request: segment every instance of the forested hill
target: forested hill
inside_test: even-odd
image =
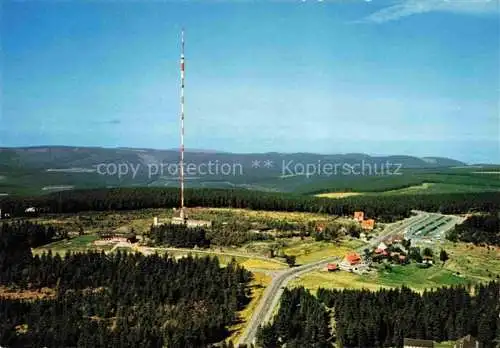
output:
[[[269,193],[245,190],[201,189],[188,189],[186,193],[186,204],[190,207],[220,207],[247,208],[257,210],[293,211],[316,212],[338,215],[350,215],[357,210],[363,210],[368,217],[375,218],[379,221],[391,221],[409,216],[412,209],[446,213],[466,213],[470,211],[481,211],[492,212],[500,209],[500,193],[496,192],[413,195],[409,196],[398,195],[390,196],[356,196],[339,199],[317,198],[319,197],[277,193]],[[148,208],[171,208],[179,206],[179,191],[175,189],[143,188],[119,188],[115,189],[101,189],[68,191],[55,193],[43,196],[23,197],[0,197],[0,206],[3,212],[8,212],[13,216],[25,216],[25,209],[29,207],[36,207],[38,211],[49,213],[73,213],[84,211],[130,210]]]
[[[0,226],[0,288],[16,289],[17,298],[0,297],[0,347],[164,347],[176,348],[193,347],[207,347],[228,337],[230,333],[228,327],[238,321],[238,314],[249,302],[248,284],[251,279],[251,273],[233,261],[223,268],[216,258],[194,258],[190,256],[178,260],[168,255],[148,255],[118,252],[109,254],[95,251],[67,253],[63,256],[49,252],[41,255],[32,255],[30,247],[39,244],[32,240],[33,236],[47,230],[43,226],[26,223],[2,224]],[[42,289],[46,290],[47,297],[38,299],[38,295],[42,295]]]
[[[339,347],[360,347],[364,348],[403,347],[404,338],[408,337],[438,341],[454,341],[469,334],[478,338],[484,348],[498,347],[497,343],[500,336],[500,320],[498,319],[500,282],[493,281],[489,283],[473,286],[458,286],[425,291],[421,294],[404,287],[397,289],[381,289],[377,291],[344,289],[340,290],[319,289],[316,298],[303,288],[296,288],[284,291],[278,311],[272,323],[265,326],[259,330],[257,337],[258,346],[268,348],[281,346],[292,347],[330,347],[333,340]]]

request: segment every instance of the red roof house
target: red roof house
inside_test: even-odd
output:
[[[358,222],[362,222],[364,219],[364,212],[362,211],[355,211],[354,214],[354,219],[358,221]]]
[[[327,266],[327,269],[330,273],[330,271],[334,271],[338,270],[337,264],[331,263],[330,262]]]

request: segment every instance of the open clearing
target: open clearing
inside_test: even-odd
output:
[[[457,183],[439,183],[425,182],[423,183],[402,188],[376,192],[339,192],[323,193],[315,195],[318,197],[322,197],[338,199],[352,196],[363,195],[377,196],[378,195],[401,195],[424,194],[452,193],[471,192],[499,191],[499,187],[492,185],[476,185],[472,183],[469,185]],[[500,174],[500,172],[492,173],[489,174]]]
[[[274,270],[278,270],[287,268],[288,267],[284,265],[279,263],[266,261],[261,259],[252,259],[250,258],[238,264],[248,269],[257,269]]]
[[[31,300],[49,298],[54,298],[56,295],[56,291],[53,289],[45,287],[38,290],[30,290],[22,289],[24,290],[10,288],[5,286],[0,286],[0,299],[25,300]]]

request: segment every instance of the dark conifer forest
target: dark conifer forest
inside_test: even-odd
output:
[[[256,210],[296,211],[326,213],[336,215],[350,215],[357,210],[363,210],[366,216],[385,222],[401,219],[409,216],[412,209],[445,213],[466,213],[472,210],[491,212],[500,210],[500,193],[494,192],[408,195],[386,195],[378,196],[362,195],[338,199],[320,198],[312,196],[277,193],[270,193],[246,190],[200,189],[191,189],[186,191],[186,204],[190,207],[222,207],[245,208]],[[171,208],[179,206],[179,193],[177,189],[149,188],[117,188],[109,189],[80,190],[60,192],[42,196],[26,197],[0,197],[0,205],[2,210],[15,216],[25,216],[25,209],[29,207],[37,207],[41,212],[56,213],[75,213],[83,211],[133,210],[147,208]]]
[[[33,256],[27,239],[22,236],[30,235],[25,229],[34,229],[30,224],[19,225],[3,223],[0,232],[0,285],[19,291],[39,292],[43,288],[53,289],[53,295],[40,299],[0,299],[0,345],[10,347],[205,347],[228,337],[228,326],[236,321],[236,311],[242,309],[249,301],[248,284],[251,274],[233,262],[223,269],[216,258],[195,258],[189,257],[178,260],[166,256],[120,253],[107,254],[103,252],[69,253],[64,256],[45,254]]]
[[[272,325],[261,327],[258,333],[258,344],[263,347],[310,347],[331,347],[334,341],[342,347],[357,347],[361,348],[380,347],[402,347],[404,337],[443,341],[455,340],[470,334],[478,338],[486,348],[497,347],[495,342],[500,335],[500,282],[495,282],[468,287],[460,286],[427,291],[420,294],[406,288],[388,290],[384,289],[374,292],[366,290],[332,290],[318,289],[317,298],[301,287],[285,291],[281,301],[280,308]],[[330,318],[334,319],[330,326]]]

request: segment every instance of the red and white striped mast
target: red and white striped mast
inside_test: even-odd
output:
[[[185,215],[184,198],[184,91],[185,67],[184,44],[184,30],[182,27],[181,36],[181,59],[180,63],[181,77],[181,94],[180,99],[181,109],[180,116],[181,130],[180,128],[181,134],[180,157],[180,196],[181,205],[180,210],[180,217],[185,223],[188,217]]]

